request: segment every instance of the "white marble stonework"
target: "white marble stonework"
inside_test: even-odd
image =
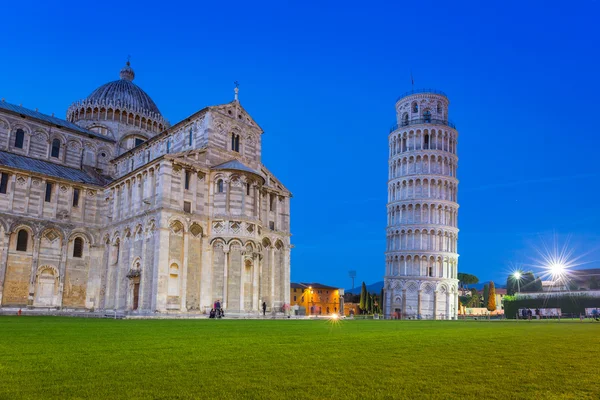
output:
[[[170,124],[150,97],[133,82],[135,74],[128,62],[119,75],[120,79],[101,86],[83,100],[73,103],[64,120],[5,102],[0,103],[0,258],[0,308],[26,307],[70,310],[117,311],[130,314],[183,313],[206,313],[218,299],[228,313],[258,313],[264,300],[270,312],[290,303],[290,191],[261,163],[261,139],[263,131],[238,101],[238,88],[231,103],[203,108],[174,125]]]
[[[388,188],[386,270],[384,279],[385,297],[385,317],[389,318],[400,315],[404,318],[439,319],[455,319],[458,310],[457,271],[458,258],[457,249],[458,228],[457,223],[458,206],[457,201],[457,132],[453,124],[448,121],[448,99],[443,93],[429,90],[412,92],[401,97],[396,104],[397,124],[393,127],[389,136],[389,175]]]

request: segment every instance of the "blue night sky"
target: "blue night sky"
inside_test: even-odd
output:
[[[263,162],[292,192],[292,279],[349,287],[348,270],[357,270],[357,283],[383,280],[386,223],[388,132],[395,120],[394,107],[397,96],[411,88],[410,73],[414,74],[415,86],[443,90],[450,98],[450,116],[459,129],[459,271],[473,273],[483,280],[504,281],[512,265],[531,264],[536,248],[556,240],[570,245],[592,267],[600,267],[600,171],[598,115],[600,108],[600,31],[597,26],[600,7],[596,0],[573,3],[553,1],[485,2],[314,2],[168,2],[68,3],[47,1],[3,4],[3,15],[22,15],[18,18],[3,18],[2,62],[0,66],[0,95],[9,102],[63,117],[70,102],[83,98],[101,84],[114,80],[130,53],[136,81],[154,100],[165,117],[173,124],[205,106],[232,101],[234,80],[240,81],[240,101],[263,128]]]

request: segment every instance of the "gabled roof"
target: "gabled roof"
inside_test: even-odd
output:
[[[103,186],[111,180],[91,171],[86,171],[61,165],[46,161],[20,155],[3,151],[0,151],[0,166],[5,166],[25,171],[37,173],[67,180],[77,182],[99,186]]]
[[[322,289],[335,290],[339,290],[339,288],[325,285],[318,283],[291,283],[290,286],[292,288],[300,288],[307,289],[310,287],[313,289]]]
[[[47,123],[57,126],[60,128],[65,128],[88,136],[92,136],[99,139],[110,142],[116,142],[112,139],[101,135],[97,133],[83,128],[71,122],[52,116],[47,115],[36,111],[2,101],[0,104],[0,109],[17,114],[22,115]]]
[[[238,107],[249,119],[253,123],[249,126],[258,128],[262,134],[265,131],[258,124],[250,114],[242,105],[239,101],[235,100],[226,103],[207,107],[211,110],[221,111],[222,109],[224,115],[228,115],[224,111],[229,107]],[[242,119],[243,120],[238,121],[248,125],[248,123]]]
[[[238,170],[251,173],[263,177],[260,173],[247,166],[238,160],[234,159],[224,163],[211,167],[211,169],[216,170]]]

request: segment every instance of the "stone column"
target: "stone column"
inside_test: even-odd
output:
[[[36,235],[32,237],[33,241],[33,250],[32,263],[29,288],[28,306],[33,306],[34,295],[35,287],[35,281],[38,264],[39,254],[39,248],[41,239],[41,235]]]
[[[2,305],[3,290],[5,283],[6,272],[7,266],[8,253],[10,240],[10,233],[4,232],[4,240],[2,248],[2,253],[0,267],[0,309]]]
[[[240,271],[240,302],[239,300],[240,307],[239,309],[241,313],[245,310],[244,303],[244,284],[245,264],[244,253],[243,251],[241,256]]]
[[[42,179],[41,181],[40,179],[40,194],[38,206],[38,215],[43,218],[43,210],[45,203],[44,198],[46,181]],[[9,204],[9,210],[13,209],[12,208],[12,195],[15,192],[11,193],[11,196]]]
[[[229,179],[228,178],[225,182],[226,186],[226,213],[229,213],[230,209],[230,198],[231,184]]]
[[[125,245],[125,237],[121,240],[118,249],[118,262],[114,265],[116,278],[115,287],[114,299],[113,306],[114,310],[119,309],[120,304],[119,299],[121,296],[121,289],[122,285],[121,283],[124,277],[123,268],[122,269],[124,254],[125,252],[124,248],[128,246]]]
[[[14,173],[10,175],[9,195],[8,210],[12,211],[13,207],[14,200],[14,196],[16,185],[16,173],[15,175]],[[44,199],[44,193],[46,192],[43,192],[40,197],[40,200],[43,205]],[[46,182],[42,181],[43,185]]]
[[[384,309],[384,318],[386,319],[390,319],[391,317],[392,299],[393,295],[393,291],[390,289],[384,289],[385,304]]]
[[[420,288],[418,291],[418,309],[417,311],[418,315],[421,315],[422,310],[421,303],[421,297],[422,291]]]
[[[107,279],[109,276],[108,271],[110,263],[110,248],[111,244],[104,243],[105,248],[104,253],[103,265],[103,269],[101,273],[100,285],[99,296],[99,300],[98,298],[99,303],[98,307],[100,310],[104,310],[106,304],[107,288]]]
[[[264,258],[259,255],[258,259],[259,269],[259,280],[258,282],[259,292],[258,296],[259,300],[257,305],[258,307],[259,313],[262,308],[262,301],[265,301],[266,294],[263,291],[263,284],[264,280],[263,271]]]
[[[32,184],[32,180],[31,176],[28,176],[27,178],[26,191],[24,202],[25,202],[24,207],[24,213],[27,214],[28,214],[28,209],[29,205],[30,195]],[[73,202],[69,203],[72,204],[72,203]]]
[[[290,277],[290,250],[286,245],[284,252],[284,266],[283,264],[284,272],[283,293],[283,300],[285,304],[290,305],[290,284],[291,286]]]
[[[448,290],[446,294],[446,319],[451,319],[451,310],[450,291]]]
[[[146,233],[143,228],[141,233],[142,241],[142,248],[140,262],[140,283],[138,297],[138,311],[143,311],[145,305],[144,301],[145,297],[146,283],[147,278],[150,271],[147,270],[146,256],[147,240]]]
[[[183,246],[184,250],[182,270],[182,276],[180,282],[181,287],[180,294],[180,311],[188,311],[186,306],[187,302],[187,276],[188,266],[189,244],[189,232],[183,232],[183,238],[184,244]]]
[[[162,312],[166,312],[169,264],[169,236],[170,232],[169,228],[157,228],[158,239],[158,243],[155,242],[154,268],[153,272],[152,305],[152,311]]]
[[[403,289],[402,292],[402,300],[401,313],[404,315],[406,315],[406,307],[407,309],[406,302],[406,289]]]
[[[432,319],[437,320],[438,318],[437,312],[438,308],[438,294],[437,290],[433,292],[434,298],[434,305],[433,312],[434,318]]]
[[[223,291],[222,308],[226,310],[227,304],[227,300],[228,278],[228,273],[230,261],[230,257],[229,246],[225,246],[224,248],[225,258],[224,275],[223,284]]]
[[[255,185],[253,186],[254,190],[254,216],[258,218],[259,216],[259,198],[260,194],[259,190],[258,185]]]
[[[66,262],[68,254],[67,255],[68,249],[68,244],[69,242],[67,238],[64,238],[61,250],[61,257],[59,267],[59,284],[58,299],[59,303],[58,306],[62,308],[64,288],[66,277]],[[91,247],[91,243],[87,245]]]
[[[204,312],[206,307],[212,308],[213,295],[212,292],[212,272],[213,268],[212,261],[212,248],[207,237],[203,235],[202,240],[202,262],[200,286],[200,309]]]
[[[452,317],[453,319],[456,318],[458,307],[458,297],[456,293],[453,293],[454,306],[454,310],[452,313]]]
[[[253,255],[253,266],[252,295],[252,311],[256,311],[258,309],[259,289],[259,256],[256,252]]]
[[[270,289],[271,289],[269,294],[270,296],[270,304],[268,304],[271,308],[272,312],[274,310],[275,292],[275,262],[274,258],[275,249],[272,244],[270,248],[270,255],[269,259],[270,267]]]

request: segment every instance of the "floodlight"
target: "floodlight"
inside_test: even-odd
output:
[[[554,263],[549,266],[549,270],[553,277],[561,277],[565,272],[566,268],[564,264],[558,263]]]
[[[520,272],[515,272],[513,275],[514,278],[518,280],[521,279],[522,276]]]

